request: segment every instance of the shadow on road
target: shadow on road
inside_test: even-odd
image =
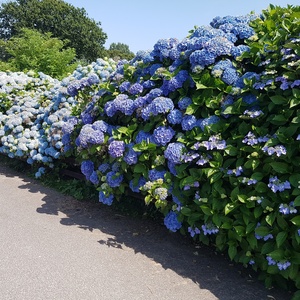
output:
[[[223,255],[215,253],[214,249],[204,246],[196,246],[187,238],[175,233],[170,233],[161,223],[148,220],[131,218],[118,213],[109,207],[100,204],[87,202],[79,202],[68,196],[63,195],[49,188],[43,186],[39,183],[8,168],[1,166],[0,173],[8,177],[21,177],[23,184],[18,187],[30,193],[41,193],[43,204],[36,209],[37,213],[54,215],[58,216],[60,223],[65,226],[76,226],[82,229],[91,231],[98,230],[110,236],[105,240],[98,240],[99,247],[112,247],[122,250],[125,246],[133,249],[135,253],[141,253],[159,264],[165,269],[171,269],[179,275],[192,280],[203,289],[207,289],[218,298],[222,300],[267,300],[287,300],[291,297],[287,292],[275,289],[269,290],[265,289],[262,282],[258,281],[255,274],[247,269],[233,264]]]

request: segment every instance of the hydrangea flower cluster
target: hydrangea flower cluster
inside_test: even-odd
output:
[[[178,221],[177,214],[176,212],[172,211],[171,211],[165,216],[164,221],[164,223],[167,228],[171,231],[175,232],[181,228],[182,227],[182,223]]]
[[[291,187],[290,182],[286,180],[287,181],[282,182],[275,176],[270,178],[269,181],[268,187],[275,193],[279,191],[280,192],[281,192],[287,189],[291,189]]]

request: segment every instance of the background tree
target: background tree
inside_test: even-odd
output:
[[[17,0],[2,3],[0,7],[0,39],[8,40],[19,33],[22,28],[35,29],[43,33],[51,32],[53,37],[70,41],[69,46],[76,50],[77,58],[93,61],[102,56],[105,50],[103,46],[106,40],[107,36],[102,30],[100,26],[101,22],[96,22],[88,17],[84,8],[77,8],[61,0]]]
[[[4,49],[8,58],[7,62],[2,62],[0,65],[0,70],[4,71],[7,69],[14,71],[24,71],[33,70],[39,72],[39,71],[56,78],[61,78],[65,76],[76,68],[77,64],[73,63],[76,55],[74,48],[64,48],[65,44],[64,42],[56,38],[51,38],[51,33],[47,33],[43,34],[35,30],[25,28],[20,31],[20,34],[0,43],[0,48]]]
[[[133,52],[131,52],[128,45],[127,44],[119,43],[112,43],[109,48],[106,52],[106,56],[110,57],[108,58],[113,58],[114,60],[125,59],[130,60],[135,56]]]

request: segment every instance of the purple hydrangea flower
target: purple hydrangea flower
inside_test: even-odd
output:
[[[108,151],[109,155],[114,158],[122,157],[125,151],[125,145],[124,141],[113,141],[109,144]]]
[[[202,230],[204,235],[210,235],[215,234],[219,232],[219,230],[215,225],[211,224],[205,224],[201,226]]]
[[[280,157],[282,155],[286,155],[287,151],[286,153],[286,148],[282,145],[278,145],[274,147],[271,147],[265,146],[262,148],[263,152],[268,153],[268,155],[276,154],[277,157]]]
[[[190,233],[191,237],[193,237],[197,234],[200,234],[201,233],[200,229],[199,229],[196,227],[192,228],[194,227],[188,227],[188,232]]]
[[[294,204],[293,200],[289,205],[287,204],[285,204],[281,203],[279,207],[279,212],[285,215],[296,213],[297,213],[297,210],[294,205]]]
[[[276,176],[274,177],[270,177],[268,186],[275,194],[277,191],[281,192],[285,190],[286,189],[291,189],[291,186],[289,181],[281,182]]]
[[[273,257],[267,256],[266,259],[268,261],[268,265],[271,266],[272,265],[276,265],[276,261],[271,258]]]

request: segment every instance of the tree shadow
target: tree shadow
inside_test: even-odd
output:
[[[264,287],[263,283],[257,280],[257,274],[250,270],[229,261],[226,255],[218,254],[213,248],[202,245],[195,245],[190,238],[183,236],[178,233],[170,233],[161,222],[147,219],[129,217],[113,210],[109,207],[101,204],[87,201],[83,202],[78,201],[69,196],[65,196],[47,187],[43,186],[35,180],[22,175],[8,168],[0,167],[0,174],[10,177],[18,177],[22,179],[22,183],[18,188],[30,193],[43,193],[43,204],[36,209],[37,213],[60,216],[59,222],[65,226],[74,226],[92,232],[97,229],[110,237],[98,241],[100,247],[109,247],[118,249],[123,252],[124,246],[133,249],[134,253],[140,253],[158,263],[165,269],[170,269],[185,278],[189,278],[203,289],[207,289],[218,298],[224,300],[251,300],[268,299],[285,300],[291,297],[288,292],[277,289],[268,290]]]

